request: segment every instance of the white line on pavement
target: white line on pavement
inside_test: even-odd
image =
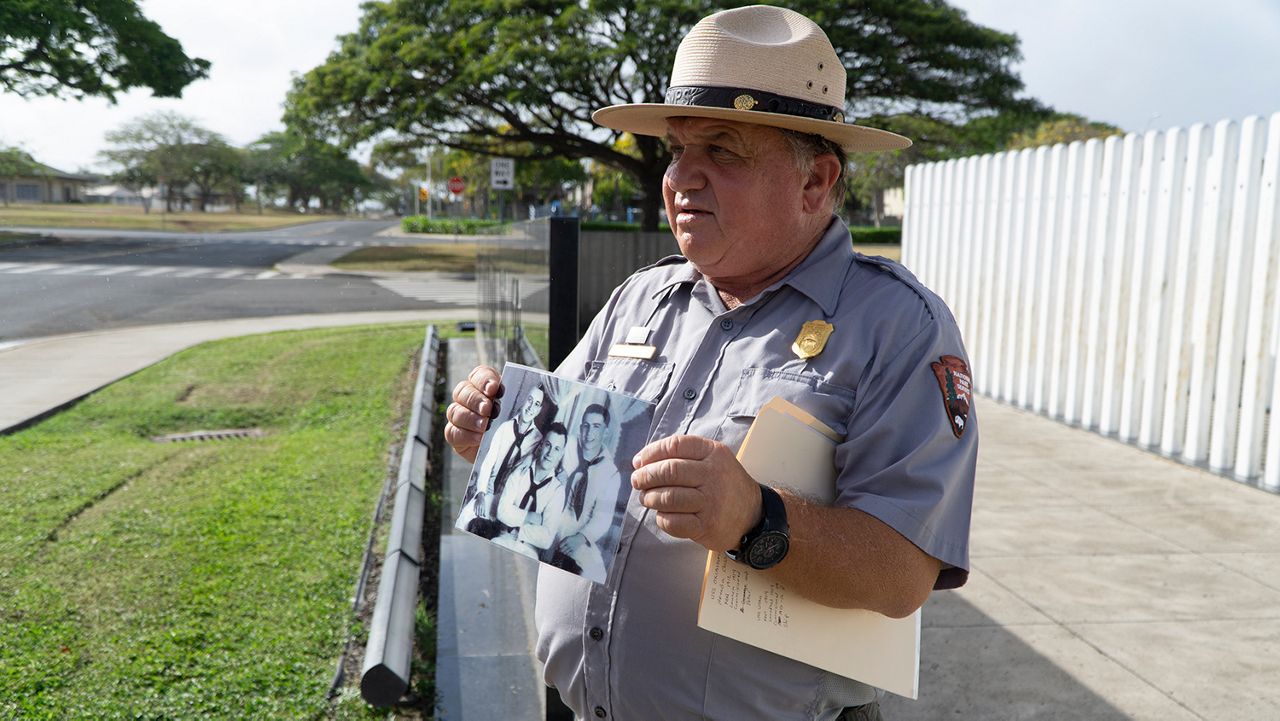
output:
[[[62,267],[57,264],[38,264],[36,265],[31,265],[7,271],[9,274],[24,274],[42,272]]]

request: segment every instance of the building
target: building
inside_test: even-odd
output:
[[[83,202],[85,189],[97,180],[92,176],[69,173],[32,161],[34,172],[14,176],[0,177],[0,203],[58,203]]]

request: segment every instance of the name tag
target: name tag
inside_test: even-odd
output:
[[[646,360],[650,360],[654,358],[657,350],[655,346],[650,345],[628,344],[616,344],[611,347],[608,353],[609,357],[622,357]]]

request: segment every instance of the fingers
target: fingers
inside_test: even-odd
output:
[[[667,513],[696,513],[702,510],[706,503],[706,496],[699,489],[685,487],[668,486],[640,492],[639,499],[641,504],[656,511]]]
[[[705,525],[697,515],[680,513],[656,513],[655,522],[660,529],[673,537],[690,539],[697,542],[705,534]],[[714,548],[710,550],[726,550]]]
[[[483,433],[489,425],[489,420],[497,415],[498,403],[496,399],[502,392],[500,377],[491,367],[479,366],[472,370],[467,379],[458,383],[453,390],[453,401],[446,410],[445,440],[458,454],[474,463]]]
[[[444,436],[445,440],[455,452],[468,461],[474,463],[483,434],[477,432],[463,430],[449,422],[444,429]]]
[[[490,419],[487,413],[484,413],[477,409],[473,409],[459,402],[453,402],[446,409],[446,420],[451,424],[464,431],[481,433],[487,428]]]
[[[470,372],[467,380],[474,386],[487,396],[491,398],[501,397],[502,388],[500,375],[493,368],[486,366],[478,366]]]
[[[469,381],[464,380],[458,383],[455,387],[452,395],[454,403],[459,405],[477,415],[487,418],[496,416],[497,401],[491,396],[486,394]]]
[[[641,467],[631,474],[631,484],[634,489],[642,491],[667,486],[680,486],[691,487],[701,485],[706,479],[707,469],[702,461],[679,458],[657,460]]]
[[[666,459],[678,459],[701,460],[707,458],[724,446],[714,441],[693,435],[678,435],[660,439],[647,445],[639,451],[633,459],[633,467],[639,469],[649,464]]]

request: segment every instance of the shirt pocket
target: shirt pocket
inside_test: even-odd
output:
[[[855,391],[829,382],[821,376],[762,368],[747,368],[742,371],[727,414],[718,430],[716,439],[736,452],[760,408],[775,397],[780,397],[807,412],[832,429],[841,439],[847,434],[847,424],[855,406]]]
[[[655,404],[666,392],[674,367],[674,363],[627,358],[608,358],[602,361],[591,361],[586,381],[612,392],[620,392]]]

